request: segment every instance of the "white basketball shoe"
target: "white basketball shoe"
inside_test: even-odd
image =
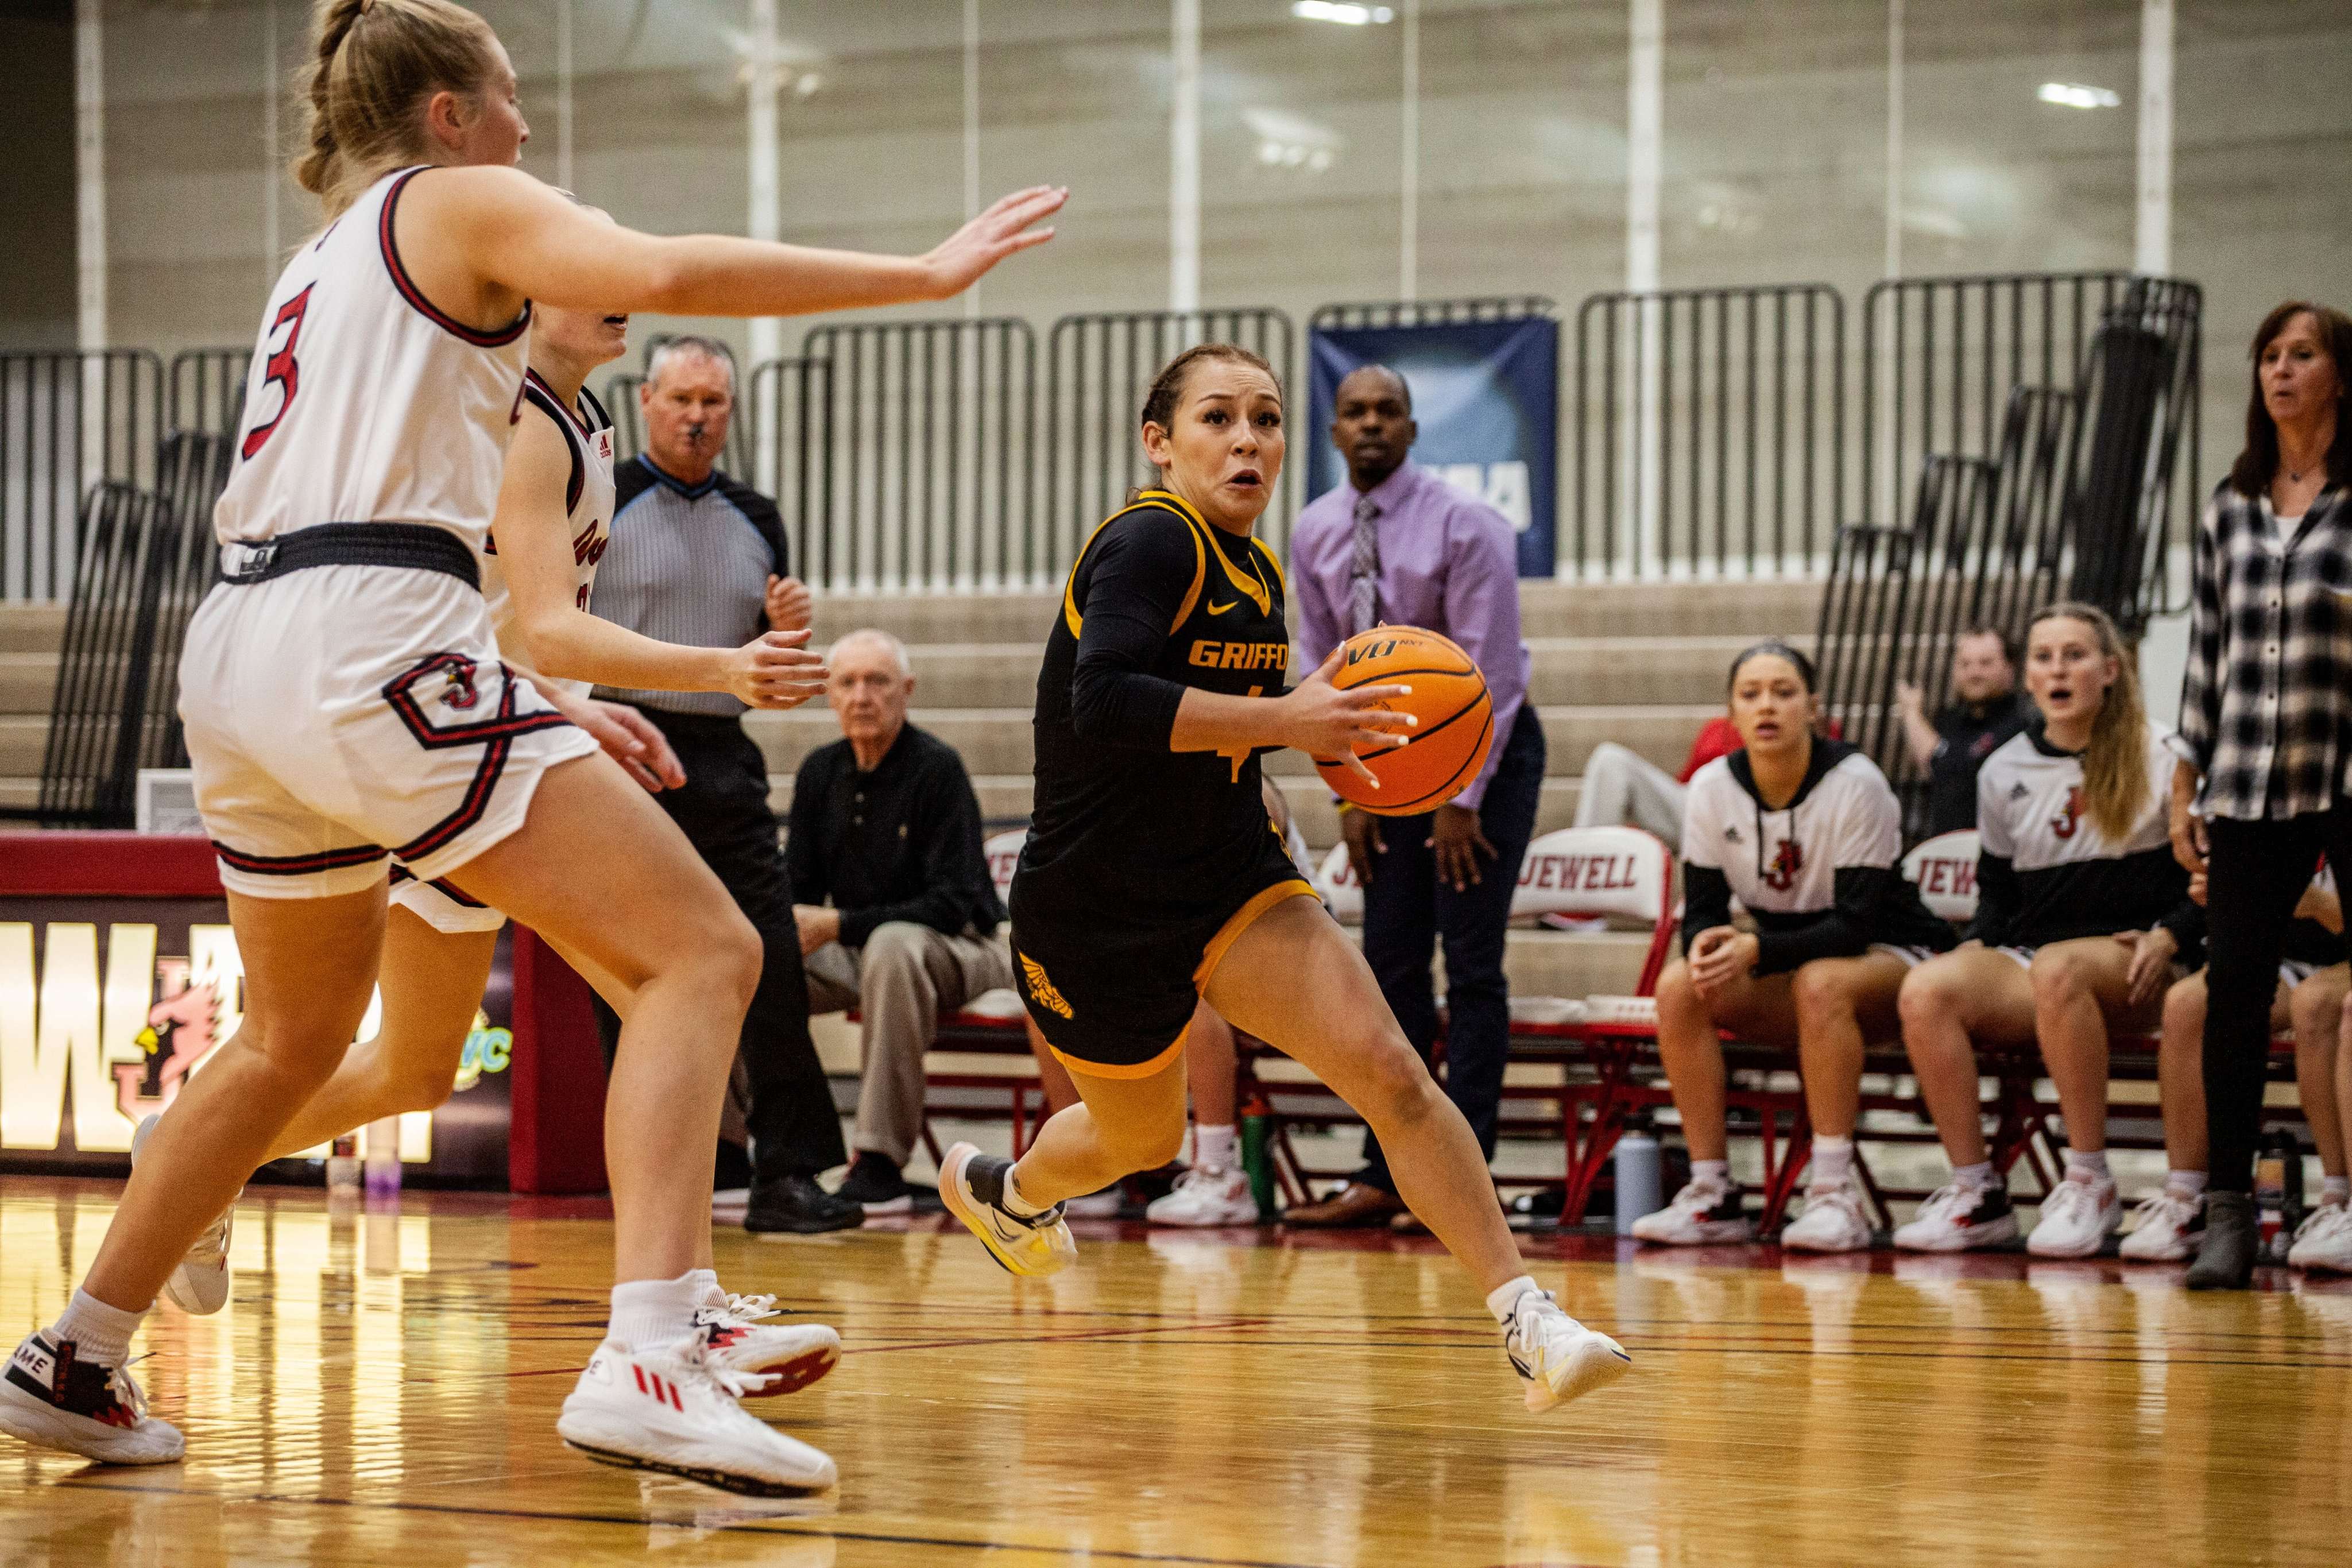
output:
[[[2203,1227],[2203,1195],[2189,1196],[2167,1187],[2143,1201],[2136,1210],[2137,1223],[2122,1239],[2117,1251],[2123,1259],[2134,1261],[2179,1261],[2191,1257],[2201,1240]]]
[[[57,1340],[46,1330],[22,1341],[0,1378],[0,1429],[33,1445],[64,1450],[102,1463],[132,1465],[169,1463],[182,1458],[185,1443],[178,1428],[145,1414],[145,1400],[126,1363],[110,1366],[79,1358],[73,1342]]]
[[[163,1286],[163,1297],[190,1314],[207,1315],[221,1311],[230,1295],[231,1275],[227,1259],[235,1204],[235,1199],[200,1235]],[[160,1113],[143,1117],[135,1131],[131,1151],[132,1165],[136,1166],[143,1145],[160,1122]]]
[[[2029,1253],[2043,1258],[2086,1258],[2099,1254],[2106,1240],[2120,1226],[2123,1216],[2117,1186],[2110,1176],[2084,1181],[2071,1175],[2062,1180],[2043,1202],[2040,1219],[2026,1241]]]
[[[1256,1225],[1260,1215],[1245,1171],[1203,1165],[1187,1170],[1169,1194],[1150,1203],[1145,1211],[1145,1221],[1155,1226],[1210,1228]]]
[[[1616,1341],[1580,1323],[1559,1307],[1551,1292],[1533,1289],[1520,1295],[1502,1333],[1507,1354],[1525,1385],[1527,1409],[1539,1414],[1616,1381],[1631,1369],[1631,1357]]]
[[[1872,1228],[1864,1211],[1863,1195],[1859,1186],[1850,1180],[1808,1188],[1803,1214],[1783,1228],[1780,1242],[1784,1249],[1822,1253],[1843,1253],[1867,1249],[1872,1243]]]
[[[838,1474],[830,1457],[774,1429],[746,1412],[736,1399],[751,1385],[749,1377],[714,1363],[699,1333],[668,1345],[638,1351],[610,1338],[601,1343],[563,1406],[556,1429],[566,1444],[599,1462],[677,1475],[732,1492],[753,1496],[793,1496],[824,1490],[835,1483]]]
[[[730,1294],[725,1305],[698,1309],[695,1318],[710,1364],[744,1376],[746,1396],[772,1396],[794,1393],[819,1381],[832,1370],[842,1352],[839,1335],[832,1327],[814,1323],[769,1323],[763,1320],[780,1315],[772,1295],[743,1296]]]
[[[1631,1233],[1637,1240],[1654,1245],[1685,1246],[1742,1244],[1755,1239],[1754,1222],[1745,1214],[1743,1190],[1735,1184],[1694,1180],[1685,1185],[1667,1207],[1633,1221]]]

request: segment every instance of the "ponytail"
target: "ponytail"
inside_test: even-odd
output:
[[[2095,605],[2068,601],[2046,607],[2033,617],[2028,631],[2050,620],[2071,619],[2091,627],[2102,654],[2116,661],[2117,675],[2105,693],[2083,756],[2084,813],[2101,834],[2114,843],[2126,842],[2148,804],[2150,792],[2146,713],[2136,661],[2111,618]]]
[[[330,220],[341,213],[359,193],[393,167],[418,160],[418,110],[436,91],[476,92],[486,81],[496,59],[494,33],[478,16],[450,0],[316,0],[312,18],[314,53],[304,81],[310,106],[309,146],[292,167],[298,184],[320,197]]]

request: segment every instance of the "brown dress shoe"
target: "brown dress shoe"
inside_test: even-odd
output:
[[[1286,1209],[1281,1219],[1285,1225],[1310,1228],[1361,1228],[1386,1224],[1396,1215],[1405,1212],[1405,1206],[1396,1196],[1364,1183],[1350,1182],[1327,1200]]]

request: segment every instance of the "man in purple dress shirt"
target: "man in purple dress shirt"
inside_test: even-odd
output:
[[[1306,507],[1294,530],[1292,572],[1304,668],[1312,668],[1347,636],[1381,623],[1415,625],[1450,636],[1475,660],[1490,688],[1498,742],[1468,788],[1430,814],[1384,819],[1342,807],[1345,841],[1365,894],[1364,952],[1406,1037],[1427,1057],[1439,1032],[1431,963],[1442,937],[1448,977],[1447,1092],[1492,1157],[1510,1030],[1503,961],[1510,902],[1536,818],[1547,758],[1539,719],[1527,701],[1531,659],[1521,639],[1515,532],[1502,514],[1407,460],[1417,432],[1404,378],[1384,366],[1352,371],[1338,388],[1332,439],[1349,465],[1349,480]],[[1314,1226],[1412,1225],[1376,1139],[1367,1136],[1364,1168],[1333,1198],[1286,1211],[1286,1223]]]

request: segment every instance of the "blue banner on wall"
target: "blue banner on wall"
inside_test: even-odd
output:
[[[1517,533],[1519,575],[1549,578],[1555,570],[1558,408],[1558,323],[1548,317],[1402,327],[1318,329],[1310,338],[1309,428],[1292,436],[1308,444],[1307,491],[1310,499],[1344,483],[1346,466],[1328,438],[1337,387],[1345,374],[1365,364],[1384,364],[1405,376],[1419,431],[1412,460],[1494,506],[1510,520]]]

